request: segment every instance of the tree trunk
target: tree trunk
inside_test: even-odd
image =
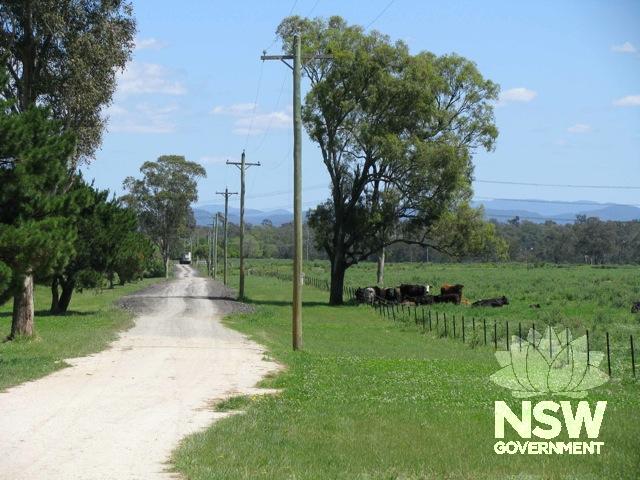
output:
[[[169,258],[167,255],[164,260],[165,270],[165,278],[168,279],[169,277]]]
[[[54,276],[51,287],[52,298],[50,310],[50,313],[55,314],[59,313],[59,280],[58,276]]]
[[[346,268],[345,262],[342,259],[336,258],[331,262],[331,275],[330,296],[329,305],[339,305],[343,304],[343,291]]]
[[[378,256],[377,263],[377,285],[381,287],[384,285],[384,278],[385,256],[385,249],[386,248],[382,247]]]
[[[68,309],[70,302],[75,286],[75,280],[69,280],[65,282],[62,282],[62,291],[59,302],[59,308],[58,313],[66,313]]]
[[[13,339],[19,336],[32,336],[34,332],[34,313],[33,290],[33,274],[27,274],[20,279],[14,297],[12,321],[11,333],[9,338]]]

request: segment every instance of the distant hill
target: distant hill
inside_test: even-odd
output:
[[[504,222],[518,215],[522,220],[528,220],[533,222],[540,223],[550,220],[560,223],[571,223],[575,221],[576,215],[585,215],[589,217],[597,217],[603,220],[625,221],[640,220],[640,207],[635,206],[585,201],[567,202],[557,203],[533,199],[525,200],[497,199],[486,201],[473,201],[474,206],[484,205],[486,217],[500,222]]]
[[[534,199],[524,200],[497,199],[486,201],[474,201],[472,205],[477,206],[484,205],[486,218],[494,219],[500,222],[505,222],[518,215],[522,220],[527,220],[538,223],[543,223],[548,220],[563,224],[575,221],[576,215],[582,214],[592,217],[597,217],[603,220],[625,221],[640,220],[640,207],[628,205],[608,204],[584,201],[556,203]],[[293,218],[292,212],[283,209],[269,210],[245,209],[245,220],[248,224],[259,225],[265,220],[269,220],[276,226],[292,222]],[[217,212],[224,213],[224,205],[218,204],[194,206],[195,222],[200,226],[211,225],[213,215]],[[239,208],[229,207],[230,222],[239,224]]]
[[[286,210],[280,209],[264,211],[245,208],[245,222],[255,225],[260,224],[265,220],[270,220],[276,227],[293,221],[293,213]],[[224,213],[224,205],[201,205],[194,208],[194,213],[196,220],[196,224],[200,226],[210,225],[216,212]],[[238,207],[229,207],[229,221],[238,225],[240,212]]]

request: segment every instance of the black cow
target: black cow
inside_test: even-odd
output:
[[[419,305],[430,305],[434,303],[435,303],[435,296],[426,294],[428,295],[423,295],[423,296],[416,299],[416,304]]]
[[[421,297],[428,293],[428,287],[421,285],[401,284],[399,287],[403,298],[416,298]]]
[[[461,295],[456,293],[447,293],[449,294],[445,294],[437,295],[433,297],[434,303],[452,303],[458,305],[460,305],[461,301]]]
[[[372,304],[375,299],[375,289],[372,287],[365,287],[356,289],[355,294],[356,301],[359,303],[363,303]]]
[[[632,303],[631,313],[640,313],[640,301],[639,301]]]
[[[382,290],[383,294],[383,298],[389,302],[401,302],[402,298],[401,293],[399,288],[387,288]]]
[[[473,303],[472,306],[477,307],[486,307],[484,306],[493,307],[501,307],[509,304],[508,300],[505,296],[501,296],[503,297],[487,299],[479,300]]]

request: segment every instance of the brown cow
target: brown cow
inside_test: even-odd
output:
[[[454,294],[458,294],[456,295],[462,296],[462,290],[464,287],[464,285],[458,284],[453,285],[449,284],[443,284],[441,287],[440,291],[441,295]]]

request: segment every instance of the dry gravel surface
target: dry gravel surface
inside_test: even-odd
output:
[[[265,375],[278,369],[278,365],[266,359],[262,347],[220,323],[223,314],[249,308],[231,299],[230,294],[220,283],[197,276],[191,267],[180,265],[175,280],[153,286],[124,300],[122,305],[137,313],[135,326],[122,334],[107,350],[90,356],[66,360],[71,366],[41,379],[12,388],[0,394],[0,480],[45,479],[147,480],[176,478],[168,470],[167,459],[182,437],[205,427],[227,414],[213,412],[209,407],[214,400],[244,393],[261,393],[254,385]]]

